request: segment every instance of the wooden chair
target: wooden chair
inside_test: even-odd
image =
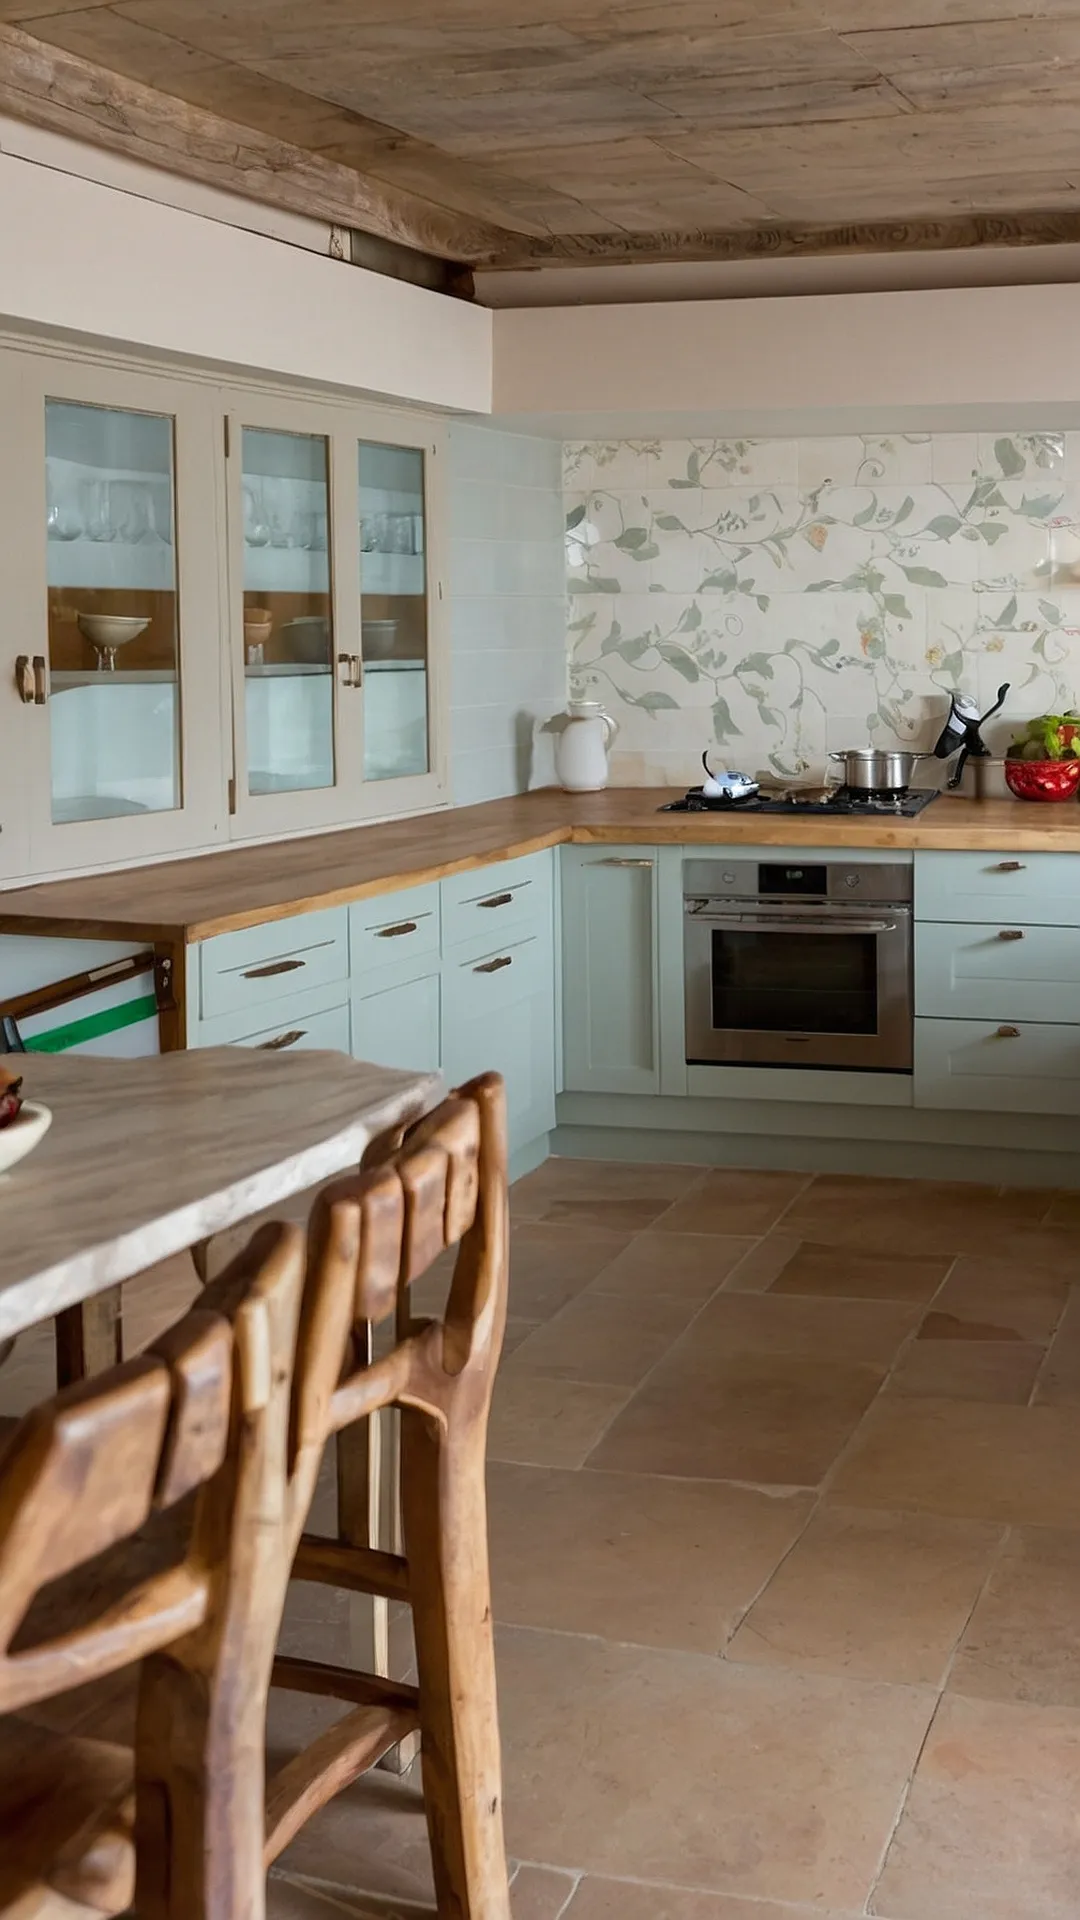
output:
[[[313,1491],[351,1324],[355,1267],[331,1250],[306,1280],[302,1230],[266,1226],[182,1322],[139,1358],[57,1396],[22,1421],[0,1457],[0,1714],[0,1817],[0,1913],[8,1920],[126,1912],[134,1897],[140,1920],[261,1920],[265,1910],[265,1705],[289,1570]],[[140,1660],[135,1751],[49,1733],[19,1716],[51,1697]]]
[[[329,1404],[329,1423],[339,1434],[338,1539],[302,1537],[293,1576],[412,1607],[419,1687],[310,1660],[278,1658],[273,1684],[354,1703],[351,1713],[287,1766],[268,1803],[267,1856],[275,1859],[306,1819],[414,1725],[420,1727],[424,1794],[440,1920],[509,1920],[486,1523],[485,1454],[488,1413],[505,1322],[508,1275],[508,1220],[505,1100],[501,1079],[488,1074],[460,1090],[404,1136],[370,1150],[360,1175],[325,1189],[311,1214],[309,1258],[320,1265],[331,1248],[354,1261],[355,1299],[351,1362]],[[400,1480],[404,1554],[385,1551],[370,1540],[371,1457],[365,1441],[374,1415],[388,1408],[400,1409]],[[409,1288],[443,1251],[460,1243],[444,1318],[424,1321],[413,1316]],[[396,1343],[380,1356],[374,1332],[396,1314]]]

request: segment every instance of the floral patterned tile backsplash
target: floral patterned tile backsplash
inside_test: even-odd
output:
[[[807,780],[822,777],[830,751],[866,744],[931,747],[956,687],[990,707],[1002,682],[1012,684],[1002,719],[989,723],[987,743],[1001,751],[1016,719],[1080,704],[1080,434],[998,431],[774,440],[569,442],[564,449],[570,682],[573,697],[599,699],[620,725],[611,765],[615,784],[683,784],[694,780],[707,747],[716,766]]]

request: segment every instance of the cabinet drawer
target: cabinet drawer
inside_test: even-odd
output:
[[[918,1015],[966,1019],[1080,1023],[1080,928],[1066,926],[955,925],[928,921],[916,929],[915,1004]]]
[[[941,853],[916,851],[914,859],[916,920],[987,923],[997,922],[1001,926],[1049,925],[1080,926],[1080,855],[1063,853]]]
[[[1080,1114],[1080,1025],[920,1018],[915,1021],[915,1107],[1065,1115]]]
[[[551,853],[545,852],[456,875],[442,882],[442,911],[444,951],[466,947],[481,954],[513,928],[519,940],[522,928],[539,933],[550,921],[552,906]]]
[[[326,1049],[348,1053],[350,1049],[350,1012],[347,1004],[303,1015],[296,1013],[282,1015],[277,1024],[237,1037],[232,1044],[253,1048],[264,1048],[268,1050],[294,1050]]]
[[[223,935],[204,943],[200,949],[200,1013],[204,1019],[236,1011],[252,1011],[302,990],[346,979],[348,972],[348,925],[346,908],[333,908]]]
[[[455,1086],[485,1070],[500,1072],[506,1082],[510,1150],[512,1154],[551,1130],[555,1124],[554,999],[550,942],[534,939],[515,946],[509,944],[491,956],[451,966],[444,975],[443,1069],[448,1083]]]
[[[510,942],[484,955],[456,961],[449,966],[444,977],[448,1034],[456,1019],[467,1021],[486,1011],[494,1012],[545,988],[554,996],[550,944],[534,938],[515,944]]]
[[[440,976],[438,970],[403,981],[385,982],[375,993],[355,995],[352,1002],[352,1049],[354,1058],[408,1071],[432,1071],[440,1068]]]
[[[438,883],[356,902],[349,909],[351,969],[354,978],[362,979],[369,970],[411,961],[417,956],[438,953],[440,946],[440,899]]]

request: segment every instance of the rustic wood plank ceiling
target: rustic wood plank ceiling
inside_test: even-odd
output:
[[[274,0],[0,0],[0,110],[68,129],[227,186],[468,262],[510,267],[536,262],[732,258],[759,253],[1074,240],[1080,237],[1080,0],[706,0]]]

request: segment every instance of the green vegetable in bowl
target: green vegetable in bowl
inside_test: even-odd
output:
[[[1014,739],[1007,750],[1006,758],[1027,761],[1056,761],[1080,758],[1080,712],[1072,710],[1062,715],[1046,715],[1027,722],[1025,730]]]

